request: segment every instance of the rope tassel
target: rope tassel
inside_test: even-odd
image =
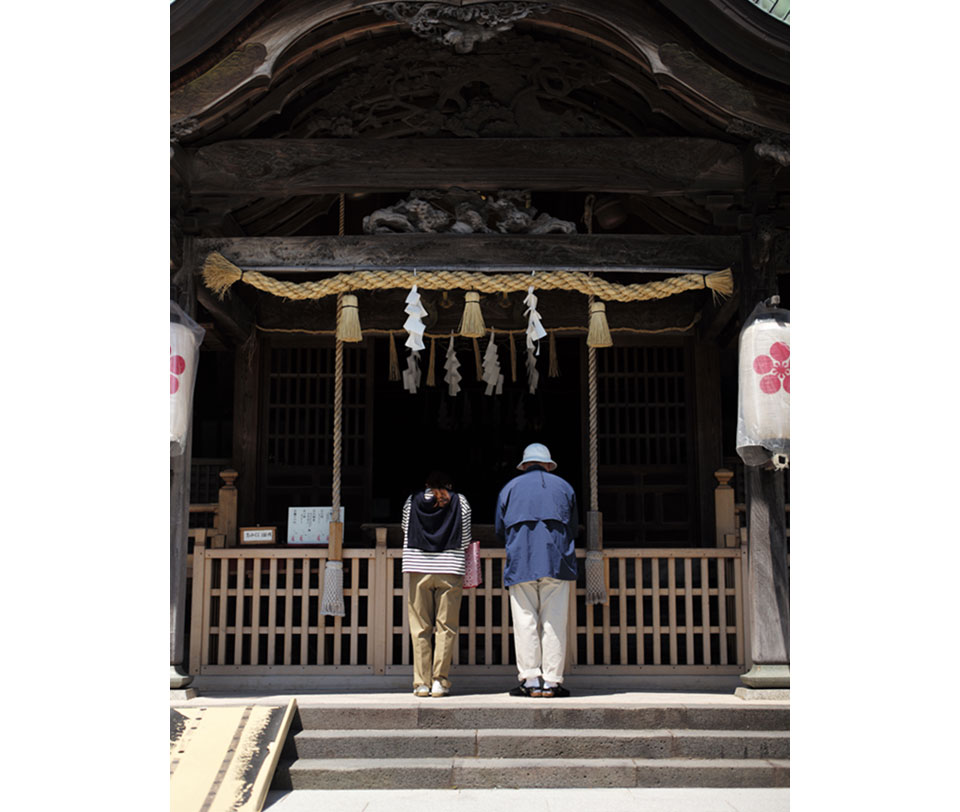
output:
[[[560,376],[557,357],[555,331],[549,331],[549,356],[548,377],[555,378]]]
[[[712,291],[715,301],[718,297],[723,298],[727,298],[732,295],[734,288],[734,283],[732,271],[729,268],[721,271],[704,276],[704,286]]]
[[[589,328],[587,338],[587,343],[588,347],[608,347],[613,345],[611,334],[608,325],[605,312],[605,304],[602,302],[594,302],[590,306]]]
[[[320,610],[320,614],[343,617],[345,613],[343,597],[343,581],[342,560],[329,560],[325,563],[323,590]]]
[[[607,595],[604,560],[601,551],[587,550],[585,564],[585,601],[587,605],[603,604],[607,602]]]
[[[468,291],[465,297],[465,306],[458,333],[464,337],[477,338],[483,337],[486,333],[486,330],[479,302],[480,292],[472,291]]]
[[[388,380],[393,381],[399,381],[401,377],[399,366],[399,361],[393,332],[389,333],[389,365]]]
[[[202,275],[205,285],[222,300],[226,292],[232,285],[243,277],[243,271],[219,253],[214,252],[207,257],[204,263]]]
[[[342,304],[340,316],[338,320],[336,338],[341,341],[348,343],[362,342],[363,338],[359,320],[358,307],[358,298],[354,295],[344,294],[342,298]]]
[[[434,336],[431,341],[426,385],[432,387],[436,386],[435,376],[436,339]]]
[[[481,355],[478,342],[475,337],[472,342],[475,360],[476,368],[477,381],[483,381],[483,373],[481,361]]]

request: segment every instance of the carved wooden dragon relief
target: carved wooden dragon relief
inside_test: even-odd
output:
[[[392,206],[377,210],[363,219],[363,230],[365,234],[386,233],[506,233],[521,234],[576,233],[576,224],[541,213],[529,204],[528,196],[523,191],[502,191],[490,196],[464,190],[441,191],[413,190],[406,199]]]
[[[601,69],[575,53],[559,54],[530,37],[507,34],[494,53],[482,45],[466,57],[425,43],[394,45],[362,56],[348,73],[340,75],[315,92],[316,103],[290,124],[288,137],[388,137],[416,133],[428,136],[481,137],[529,137],[635,135],[634,130],[610,119],[577,100],[581,90],[592,94],[609,92],[613,85]],[[614,103],[608,107],[636,125],[639,109],[629,112]]]
[[[388,19],[408,24],[415,35],[444,45],[453,46],[458,53],[469,53],[478,42],[486,42],[502,32],[512,29],[515,22],[531,15],[548,13],[550,6],[544,3],[518,2],[495,2],[467,6],[451,5],[444,3],[424,3],[398,2],[390,4],[374,6],[373,11]]]

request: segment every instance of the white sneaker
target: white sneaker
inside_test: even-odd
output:
[[[430,690],[427,685],[422,684],[417,686],[416,686],[413,692],[415,696],[422,697],[426,697],[430,695]]]
[[[443,687],[439,680],[434,680],[431,691],[430,693],[432,697],[438,697],[448,695],[450,689]]]

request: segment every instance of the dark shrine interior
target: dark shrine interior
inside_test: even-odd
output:
[[[516,336],[517,380],[512,382],[509,355],[500,342],[499,362],[504,379],[502,395],[484,395],[485,384],[477,381],[475,359],[471,340],[459,338],[455,344],[462,377],[460,393],[450,397],[442,378],[446,342],[438,341],[436,365],[437,387],[425,386],[429,348],[421,354],[422,383],[417,395],[405,391],[399,382],[388,380],[389,357],[386,339],[377,339],[374,370],[373,521],[398,522],[405,497],[423,486],[425,477],[435,468],[450,474],[455,490],[468,496],[475,524],[493,524],[497,493],[516,473],[525,446],[536,441],[546,444],[558,466],[556,473],[567,479],[574,488],[582,509],[582,443],[580,351],[581,339],[558,337],[556,343],[559,377],[548,377],[548,341],[542,341],[537,365],[540,376],[536,394],[530,395],[527,383],[523,337]],[[406,349],[398,345],[401,357],[405,357]],[[480,340],[481,354],[487,341]]]

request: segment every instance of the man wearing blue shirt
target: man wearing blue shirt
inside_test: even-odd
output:
[[[495,520],[497,538],[506,545],[504,584],[509,590],[514,629],[515,652],[521,684],[509,693],[518,696],[568,696],[570,692],[562,687],[565,660],[570,589],[578,574],[574,543],[578,528],[577,504],[573,489],[566,481],[551,473],[557,467],[545,445],[535,443],[528,446],[518,467],[523,473],[508,483],[499,494]]]

